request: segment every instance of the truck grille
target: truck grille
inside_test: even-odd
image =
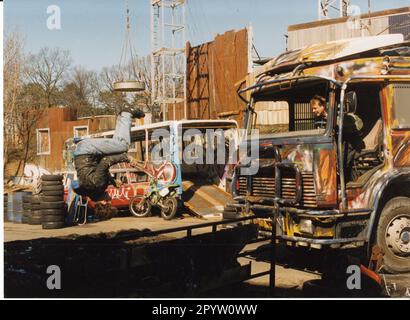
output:
[[[274,198],[275,196],[275,179],[272,177],[248,176],[239,176],[239,186],[238,195],[243,196],[247,196],[247,179],[251,179],[251,196]],[[299,206],[302,207],[316,207],[317,205],[313,173],[311,172],[302,172],[302,200]],[[282,178],[282,197],[285,199],[290,200],[295,198],[296,188],[296,180],[294,176],[288,175],[285,174]]]

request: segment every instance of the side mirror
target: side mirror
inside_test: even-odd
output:
[[[350,91],[345,94],[344,101],[344,109],[346,113],[355,113],[357,108],[357,95],[355,91]]]

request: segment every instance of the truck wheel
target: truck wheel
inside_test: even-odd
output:
[[[410,198],[404,197],[397,197],[390,200],[385,206],[381,214],[377,228],[376,240],[378,245],[381,247],[384,253],[384,260],[383,264],[386,271],[390,273],[402,273],[410,271]]]
[[[162,216],[164,220],[170,220],[174,218],[176,214],[178,206],[178,202],[177,199],[171,196],[171,197],[164,198],[162,202],[161,215]]]

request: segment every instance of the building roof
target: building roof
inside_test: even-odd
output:
[[[321,20],[310,22],[298,24],[290,25],[288,27],[288,32],[317,27],[335,24],[347,22],[351,17],[342,17],[340,18]],[[394,9],[386,10],[368,13],[364,13],[360,15],[360,19],[373,18],[379,17],[386,16],[401,14],[410,12],[410,6],[405,7]]]

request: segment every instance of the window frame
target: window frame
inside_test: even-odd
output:
[[[37,151],[37,155],[50,155],[51,153],[51,139],[50,128],[38,128],[37,130],[36,128]],[[47,131],[48,137],[48,151],[40,151],[41,144],[40,137],[40,133],[46,131]]]
[[[391,96],[393,104],[392,108],[391,109],[391,121],[390,119],[391,125],[391,129],[395,131],[409,131],[410,129],[410,120],[409,118],[409,123],[402,127],[400,123],[398,123],[399,126],[395,127],[395,122],[398,121],[398,117],[397,113],[398,109],[399,111],[398,104],[399,106],[397,96],[398,90],[396,89],[406,89],[410,91],[410,83],[406,82],[392,82],[388,85],[390,85],[392,90],[391,92]]]
[[[83,125],[81,126],[74,126],[73,129],[73,136],[74,138],[78,137],[80,137],[76,135],[76,130],[80,129],[84,129],[85,128],[87,130],[86,137],[89,133],[89,126],[87,125]]]

